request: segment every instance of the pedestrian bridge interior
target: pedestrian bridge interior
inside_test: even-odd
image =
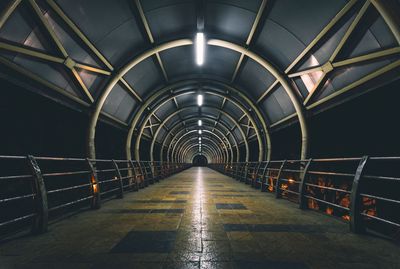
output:
[[[395,0],[79,0],[0,0],[0,121],[3,127],[0,136],[0,267],[9,268],[363,268],[399,268],[400,213],[400,129],[396,127],[399,115],[400,79],[400,1]]]

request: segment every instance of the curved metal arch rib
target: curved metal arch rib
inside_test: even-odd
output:
[[[192,150],[188,152],[188,156],[192,156],[186,160],[189,161],[187,162],[193,163],[195,157],[198,156],[204,156],[206,159],[208,164],[209,162],[210,164],[210,159],[206,153],[207,152],[197,153],[193,152],[193,150]]]
[[[172,157],[174,160],[183,159],[182,150],[187,143],[190,143],[194,141],[195,140],[197,141],[197,137],[196,137],[190,136],[192,137],[187,137],[176,149]],[[224,151],[224,149],[220,147],[214,138],[205,136],[204,139],[205,140],[210,141],[212,145],[216,147],[218,152],[221,154],[222,159],[226,160],[226,151]],[[196,144],[198,144],[198,142],[194,142]],[[202,145],[205,145],[203,142]]]
[[[179,138],[174,145],[172,152],[172,159],[175,155],[175,153],[179,154],[179,142],[186,137],[186,136],[191,135],[194,133],[197,133],[197,130],[193,130],[186,133]],[[216,137],[220,142],[224,144],[226,155],[225,161],[228,162],[229,162],[229,156],[230,156],[226,145],[221,137],[212,132],[207,130],[203,130],[204,133],[212,135]],[[204,137],[208,137],[206,136],[201,136]],[[196,138],[198,137],[196,134]],[[189,139],[191,139],[190,137]]]
[[[210,160],[212,161],[210,162],[216,162],[214,161],[215,159],[215,158],[210,150],[206,147],[202,150],[205,152],[202,152],[202,154],[207,153],[207,156],[208,154]],[[194,148],[197,146],[193,145],[192,144],[191,148],[188,149],[188,155],[190,151],[194,151]]]
[[[111,91],[118,82],[132,68],[142,61],[155,54],[163,51],[181,46],[193,45],[193,41],[189,39],[180,39],[160,45],[142,54],[135,58],[114,74],[112,78],[108,83],[97,102],[90,121],[88,133],[88,153],[90,158],[95,158],[95,135],[97,122],[102,108],[107,98]],[[207,44],[221,47],[233,50],[243,54],[259,63],[259,64],[265,68],[276,77],[288,94],[295,108],[300,123],[302,134],[302,143],[301,158],[306,158],[308,151],[308,131],[302,105],[297,98],[295,92],[282,74],[271,64],[263,58],[258,55],[239,45],[226,41],[215,39],[207,41]],[[131,160],[130,145],[134,127],[131,127],[128,133],[129,142],[127,141],[127,156]]]
[[[199,152],[198,151],[194,145],[192,148],[191,146],[191,148],[187,150],[187,152],[186,156],[188,156],[190,154],[191,154],[195,155],[201,153]],[[207,159],[211,159],[212,155],[208,148],[205,147],[204,150],[203,148],[201,154],[207,155],[206,154],[210,156],[211,157]],[[188,159],[187,157],[185,158]]]
[[[187,156],[190,156],[191,154],[196,155],[197,155],[200,153],[196,151],[195,146],[194,146],[190,148],[189,148],[186,153],[186,158],[183,159],[183,162],[187,162],[189,160],[193,161],[194,160],[189,157]],[[203,148],[201,153],[203,154],[206,153],[211,156],[211,154],[210,154],[208,149],[207,148]],[[215,163],[216,161],[215,157],[213,158],[212,158],[212,162]],[[207,159],[211,159],[211,158],[209,158]]]
[[[217,163],[220,158],[220,157],[218,153],[214,148],[209,145],[205,145],[204,148],[205,149],[207,149],[211,154],[209,155],[213,156],[213,161]],[[188,145],[184,152],[184,155],[181,157],[183,158],[178,161],[184,160],[183,156],[190,150],[198,146],[194,144],[190,144],[192,145]]]
[[[214,133],[212,134],[218,136],[219,140],[228,148],[230,153],[229,156],[230,157],[228,161],[230,160],[232,163],[233,159],[233,153],[232,146],[229,140],[228,139],[219,129],[215,128],[215,131],[218,131],[219,133],[218,135]],[[172,139],[171,142],[169,145],[167,153],[167,159],[169,162],[169,158],[171,150],[171,146],[174,145],[174,147],[177,143],[177,141],[174,142]],[[176,133],[177,138],[178,137],[181,138],[181,136],[182,132],[186,131],[185,128]],[[211,128],[215,127],[205,122],[204,121],[203,126],[206,126],[210,128]],[[195,124],[187,126],[187,128],[191,128],[196,125]],[[205,130],[206,133],[210,132],[209,130]],[[160,154],[161,156],[163,153],[161,149]],[[225,137],[226,141],[224,141],[223,137],[224,139]],[[163,148],[164,144],[164,142],[162,146]],[[162,159],[159,160],[163,161]],[[198,131],[196,130],[195,130],[196,132]]]
[[[201,118],[204,122],[203,124],[208,127],[215,128],[214,130],[218,132],[220,136],[221,137],[225,138],[225,139],[228,144],[230,152],[231,160],[232,163],[233,161],[233,148],[231,143],[229,139],[217,126],[213,126],[208,124],[207,121],[214,122],[215,122],[215,119],[209,116],[202,114]],[[160,160],[163,161],[163,156],[166,140],[167,142],[167,137],[172,133],[176,131],[176,130],[182,123],[186,123],[194,119],[199,119],[199,118],[198,116],[192,116],[187,118],[186,118],[181,121],[177,122],[164,137],[160,152]],[[169,161],[169,153],[174,140],[174,137],[179,137],[180,134],[185,131],[186,128],[190,128],[194,126],[195,124],[197,127],[197,122],[193,122],[195,123],[192,125],[181,126],[184,127],[179,131],[172,137],[168,147],[167,154],[167,161]],[[235,136],[233,136],[228,127],[225,126],[225,123],[222,123],[220,119],[220,126],[223,126],[228,133],[228,134],[232,135],[232,137],[236,147],[237,147],[238,144]]]
[[[204,149],[208,149],[209,151],[214,152],[214,162],[221,162],[222,159],[221,156],[215,148],[210,145],[204,145]],[[181,161],[181,162],[185,160],[185,156],[187,156],[188,151],[197,147],[197,145],[195,144],[189,144],[185,146],[187,147],[183,149],[183,152],[180,159],[178,160]],[[203,151],[203,148],[202,149]]]
[[[225,98],[237,106],[240,105],[243,113],[254,121],[251,122],[255,126],[255,122],[261,124],[263,132],[265,135],[267,154],[266,160],[269,160],[271,156],[271,141],[266,122],[262,114],[256,105],[244,94],[239,90],[223,82],[211,79],[203,79],[187,80],[181,81],[165,87],[154,94],[144,103],[136,114],[133,119],[127,136],[126,147],[127,158],[131,159],[131,142],[135,128],[140,119],[141,116],[152,103],[165,94],[172,92],[180,87],[187,87],[193,84],[200,84],[209,83],[206,85],[202,85],[202,88],[209,90],[209,94],[217,95],[222,98]],[[257,136],[260,147],[259,156],[259,160],[263,160],[263,152],[261,135],[258,132]],[[255,121],[252,116],[247,110],[242,103],[242,100],[254,112],[259,121]],[[230,92],[244,100],[232,99],[228,94]],[[224,90],[226,95],[219,92],[218,90]],[[135,158],[139,160],[139,156],[135,153]],[[218,89],[214,85],[222,88]],[[189,92],[194,89],[188,89]]]
[[[195,93],[192,89],[189,89],[175,94],[171,94],[166,98],[162,100],[162,102],[152,109],[151,113],[148,114],[143,122],[136,140],[135,147],[135,158],[140,160],[140,154],[139,150],[141,139],[144,129],[146,122],[150,119],[152,115],[164,105],[174,98],[184,95]],[[206,91],[205,93],[223,98],[225,98],[239,108],[248,118],[251,122],[253,126],[257,126],[254,120],[248,111],[242,105],[232,98],[227,95],[222,94],[214,92]],[[261,135],[255,127],[257,138],[259,145],[259,160],[263,159],[262,154],[263,156],[263,145]],[[243,139],[248,144],[246,136],[244,136]],[[156,132],[155,137],[157,138],[159,132]],[[129,134],[127,140],[130,140]],[[153,148],[152,146],[151,151],[152,153]],[[159,128],[163,126],[159,126]],[[249,155],[247,152],[247,156]],[[161,97],[162,95],[158,96]],[[245,159],[248,160],[248,158]],[[240,127],[240,122],[239,125]]]
[[[182,161],[184,161],[187,156],[187,147],[191,145],[193,145],[197,146],[196,143],[191,143],[191,140],[189,140],[188,143],[187,142],[184,148],[183,146],[180,150],[180,155],[179,159]],[[226,162],[224,156],[219,153],[220,155],[219,160],[218,158],[217,162],[222,163]],[[203,144],[205,145],[212,146],[212,144]],[[220,152],[220,150],[216,150],[219,152]]]
[[[181,144],[174,159],[177,160],[181,161],[183,160],[186,153],[185,147],[192,145],[198,146],[197,138],[195,137],[190,137],[187,139]],[[202,146],[213,146],[218,154],[219,158],[218,162],[225,162],[226,160],[226,156],[224,150],[219,146],[217,141],[210,137],[204,137],[204,141],[205,140],[209,142],[202,144]]]
[[[208,45],[211,45],[230,49],[236,51],[245,55],[255,61],[271,73],[277,80],[282,86],[288,95],[295,109],[300,125],[302,136],[301,159],[306,159],[308,155],[308,138],[308,128],[303,105],[299,100],[295,90],[293,90],[284,74],[278,71],[279,70],[269,62],[260,56],[253,52],[239,45],[230,42],[217,39],[212,39],[207,42]]]
[[[154,134],[151,144],[150,149],[150,156],[152,162],[154,159],[153,153],[154,149],[154,145],[160,131],[166,123],[167,122],[172,118],[181,112],[190,109],[192,109],[192,107],[184,107],[174,112],[167,117],[161,122],[156,131]],[[240,132],[244,140],[245,145],[246,149],[246,161],[248,161],[249,157],[249,147],[248,142],[246,138],[246,136],[241,126],[240,125],[231,115],[224,111],[218,108],[212,107],[209,108],[211,108],[216,110],[220,113],[227,117],[231,122],[233,122]],[[139,150],[140,136],[144,129],[144,125],[143,123],[138,137],[136,141],[136,145],[135,147],[137,151]],[[145,119],[144,123],[148,121],[146,120]],[[209,107],[210,106],[203,106],[205,107]],[[150,113],[150,115],[148,117],[152,115]]]
[[[188,151],[187,156],[188,156],[187,160],[189,163],[193,163],[195,158],[197,157],[195,156],[202,156],[206,158],[208,164],[209,163],[213,163],[209,161],[209,159],[206,154],[203,154],[206,152],[198,153],[200,152],[195,152],[192,150],[190,151]]]
[[[233,149],[232,145],[229,140],[222,131],[221,131],[217,128],[214,129],[219,132],[222,138],[223,137],[225,136],[227,142],[229,146],[229,148],[231,155],[231,161],[233,161],[234,156]],[[169,161],[170,151],[171,153],[172,141],[174,140],[171,140],[171,142],[168,147],[167,152],[167,161]],[[233,135],[233,140],[235,145],[235,149],[236,151],[238,147],[237,146],[238,144],[236,139]],[[180,134],[186,130],[184,129],[182,129],[174,136],[179,137]],[[238,152],[236,152],[236,156],[238,157]],[[210,127],[214,127],[212,126],[210,125]],[[159,153],[162,154],[162,152]],[[164,142],[165,144],[165,139]],[[206,124],[208,124],[207,122]],[[204,121],[204,118],[203,119]]]
[[[144,60],[153,55],[162,51],[182,46],[192,45],[193,41],[189,39],[181,39],[165,43],[147,51],[135,58],[115,73],[112,78],[107,84],[101,95],[98,99],[94,110],[90,120],[88,134],[88,154],[90,158],[96,158],[95,147],[95,137],[97,121],[98,121],[101,110],[107,98],[114,87],[123,77],[127,73],[135,66]]]

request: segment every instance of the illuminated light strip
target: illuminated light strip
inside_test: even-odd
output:
[[[197,65],[201,66],[204,62],[205,48],[205,40],[204,33],[197,33],[196,38],[195,47],[196,45],[196,61]]]

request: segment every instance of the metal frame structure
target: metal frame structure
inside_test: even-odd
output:
[[[258,129],[255,121],[250,114],[242,105],[234,100],[234,99],[227,96],[219,93],[211,92],[208,90],[206,90],[202,93],[214,95],[222,98],[231,102],[241,110],[243,114],[235,128],[239,126],[247,127],[246,135],[242,137],[246,142],[248,139],[248,133],[250,128],[254,129],[258,141],[259,149],[259,160],[262,160],[263,150],[263,143],[261,135]],[[159,100],[161,104],[157,105],[153,104],[148,105],[154,107],[149,113],[142,123],[138,136],[136,140],[135,149],[135,158],[140,159],[139,149],[140,145],[141,137],[145,128],[149,128],[153,133],[152,127],[155,126],[151,121],[151,119],[162,106],[171,100],[175,100],[176,103],[176,98],[183,95],[190,94],[194,93],[194,90],[189,89],[185,91],[181,91],[178,93],[169,95],[167,98]],[[153,136],[151,150],[150,148],[151,157],[153,154],[154,144],[158,136],[159,132],[164,125],[160,120],[157,124],[158,128]],[[245,118],[249,119],[247,125],[240,122]],[[166,121],[173,117],[172,115],[177,115],[175,110],[175,114],[171,114]],[[228,117],[226,111],[219,113]],[[168,135],[172,130],[167,130]],[[229,116],[230,120],[234,117]],[[218,108],[219,111],[223,110]],[[145,124],[149,123],[149,125]]]
[[[204,146],[208,147],[212,149],[216,152],[216,156],[218,157],[218,162],[226,162],[223,160],[227,160],[227,156],[226,155],[227,151],[224,151],[224,149],[218,145],[218,141],[210,137],[204,136],[204,139],[208,141],[202,145],[202,147]],[[199,146],[197,142],[197,137],[193,137],[189,137],[182,142],[182,144],[180,144],[178,149],[176,149],[175,158],[176,159],[182,161],[186,158],[182,155],[187,153],[187,148],[193,146]]]
[[[229,140],[228,135],[231,135],[234,143],[234,146],[236,149],[238,144],[235,137],[228,128],[226,124],[221,122],[220,126],[224,127],[226,134],[218,128],[212,125],[208,124],[208,120],[213,123],[216,121],[213,117],[202,114],[202,117],[193,116],[182,119],[174,124],[170,129],[170,132],[165,135],[163,142],[161,146],[160,157],[160,161],[163,161],[163,153],[168,136],[171,136],[171,140],[168,147],[167,152],[167,162],[169,159],[169,153],[172,145],[174,144],[176,137],[180,137],[180,134],[193,126],[197,126],[197,121],[192,125],[188,125],[188,121],[195,119],[203,119],[203,125],[207,127],[212,127],[212,131],[217,131],[221,137],[225,140],[228,145],[231,152],[231,157],[233,162],[233,154],[232,145]],[[175,133],[176,129],[182,124],[184,128],[179,131]],[[239,161],[238,154],[237,155],[237,161]]]
[[[207,45],[220,47],[238,52],[240,57],[231,80],[234,81],[244,57],[248,57],[262,66],[275,76],[276,80],[258,99],[254,105],[246,96],[246,102],[254,107],[258,104],[280,85],[284,88],[297,112],[271,125],[268,128],[275,128],[297,117],[301,127],[302,135],[302,146],[301,155],[302,159],[307,158],[309,137],[307,132],[306,112],[311,111],[337,97],[355,89],[374,79],[400,67],[400,60],[395,61],[369,74],[337,91],[315,102],[312,99],[320,90],[329,73],[337,69],[369,61],[381,59],[400,54],[400,46],[367,54],[344,60],[334,61],[348,41],[354,30],[362,23],[365,13],[373,7],[377,10],[388,26],[399,45],[400,43],[400,25],[396,10],[389,1],[379,0],[350,0],[284,71],[278,70],[273,64],[251,50],[251,43],[260,22],[265,14],[268,2],[263,0],[260,6],[244,46],[217,39],[208,40]],[[192,40],[186,39],[175,40],[156,46],[131,60],[128,64],[117,71],[54,0],[46,0],[46,2],[59,19],[63,21],[73,35],[77,37],[88,50],[93,55],[107,68],[103,69],[80,63],[69,56],[61,42],[40,9],[35,0],[30,0],[26,2],[19,0],[12,0],[0,16],[0,28],[4,25],[7,20],[21,3],[27,4],[37,19],[40,26],[59,52],[57,56],[34,50],[28,47],[15,45],[5,41],[0,42],[0,49],[21,54],[47,63],[60,65],[68,71],[80,90],[84,100],[71,94],[41,77],[3,57],[0,57],[0,62],[11,69],[24,75],[86,108],[94,107],[88,131],[88,156],[95,158],[95,130],[99,116],[103,115],[122,126],[127,127],[126,123],[102,111],[104,103],[114,86],[118,83],[132,95],[142,106],[139,111],[147,109],[145,105],[147,100],[143,100],[130,84],[122,76],[142,61],[150,57],[156,57],[167,83],[169,82],[168,76],[160,57],[162,51],[182,46],[193,46]],[[294,68],[299,66],[305,59],[308,53],[314,49],[336,26],[342,23],[344,17],[355,10],[356,16],[329,60],[320,66],[309,69],[292,72]],[[306,99],[301,102],[300,97],[290,82],[292,78],[316,71],[323,71],[323,75]],[[77,72],[77,68],[83,70],[111,78],[109,82],[101,92],[101,96],[95,101],[88,90]],[[150,45],[156,44],[139,0],[135,0],[135,5],[140,15],[143,27],[148,37]],[[267,127],[261,113],[253,108],[263,129],[267,151],[267,160],[270,155],[270,143]],[[130,154],[130,145],[133,133],[140,118],[135,118],[130,126],[126,146],[128,158]],[[345,99],[347,100],[363,93],[358,93]],[[260,161],[266,158],[261,156]]]
[[[197,79],[195,80],[189,80],[181,81],[171,85],[169,85],[158,91],[153,95],[149,97],[136,113],[132,121],[128,134],[126,144],[126,153],[128,158],[131,158],[131,143],[135,129],[142,118],[142,116],[154,102],[162,100],[168,102],[163,99],[163,95],[167,95],[176,102],[177,95],[173,93],[181,88],[188,88],[196,86],[200,83],[208,86],[203,86],[207,91],[207,93],[216,95],[222,98],[230,99],[231,102],[235,102],[235,105],[240,106],[247,118],[251,118],[250,114],[244,106],[249,106],[259,120],[252,120],[252,123],[259,122],[262,127],[262,132],[265,136],[267,151],[267,159],[270,159],[271,149],[271,143],[266,123],[259,109],[252,103],[250,99],[237,89],[224,83],[208,79]],[[227,96],[229,91],[244,100],[244,104],[242,104],[237,100]],[[135,158],[140,159],[137,142],[135,145]],[[221,94],[217,89],[221,88],[228,91],[225,95]],[[136,137],[136,141],[140,140],[140,136],[144,134],[140,128],[138,134],[139,139]],[[262,151],[262,147],[260,146],[259,159],[263,159]],[[258,143],[262,146],[261,136],[259,133],[258,138]],[[146,118],[144,122],[148,121],[150,119]],[[214,83],[217,86],[213,88]],[[190,92],[189,89],[186,94]],[[211,83],[211,86],[207,85]],[[259,126],[258,124],[253,126]],[[157,109],[153,109],[153,111]]]
[[[193,130],[188,132],[181,136],[179,141],[183,141],[180,145],[178,141],[174,144],[174,145],[173,149],[171,153],[172,159],[173,159],[177,160],[182,152],[181,150],[184,146],[187,141],[188,141],[192,142],[195,138],[197,142],[194,142],[194,144],[198,145],[198,135],[196,134],[197,130]],[[208,134],[206,135],[202,135],[202,139],[206,137],[206,140],[210,140],[210,139],[214,141],[213,145],[217,147],[221,152],[222,153],[226,153],[221,155],[225,161],[223,162],[230,162],[230,157],[228,149],[221,138],[216,135],[212,132],[207,130],[204,130],[204,134]],[[217,138],[217,141],[216,141],[208,136],[209,135],[214,135],[215,138]],[[217,143],[219,139],[219,141],[221,144]],[[192,137],[186,137],[190,135]]]

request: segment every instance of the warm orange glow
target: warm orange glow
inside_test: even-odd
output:
[[[339,205],[341,205],[341,206],[349,208],[350,204],[350,197],[348,193],[345,197],[340,200]]]
[[[326,214],[331,215],[333,215],[333,208],[329,207],[327,207],[326,210]]]
[[[308,208],[313,209],[319,210],[317,209],[319,209],[319,205],[318,204],[315,200],[311,199],[308,199]]]
[[[273,178],[270,178],[268,179],[269,183],[268,190],[271,192],[273,192],[274,188],[274,182]]]
[[[98,193],[98,184],[94,184],[93,183],[92,188],[94,194]]]
[[[291,184],[292,184],[296,181],[294,179],[290,179],[287,181]]]
[[[363,204],[366,208],[364,212],[368,215],[373,216],[377,216],[376,207],[376,201],[377,200],[366,197],[363,197]]]
[[[350,216],[349,215],[346,215],[342,216],[342,218],[343,220],[350,221]]]
[[[91,179],[92,189],[94,194],[98,193],[98,187],[95,176],[93,175],[92,174]]]
[[[323,71],[314,71],[316,72],[311,72],[300,76],[302,80],[308,91],[309,92],[311,92],[320,79],[323,74]],[[311,55],[310,59],[310,66],[318,66],[319,64],[318,60],[314,57],[316,56]]]
[[[315,72],[306,74],[301,76],[301,78],[306,87],[309,92],[311,92],[323,74],[323,72],[321,71],[317,71]]]

